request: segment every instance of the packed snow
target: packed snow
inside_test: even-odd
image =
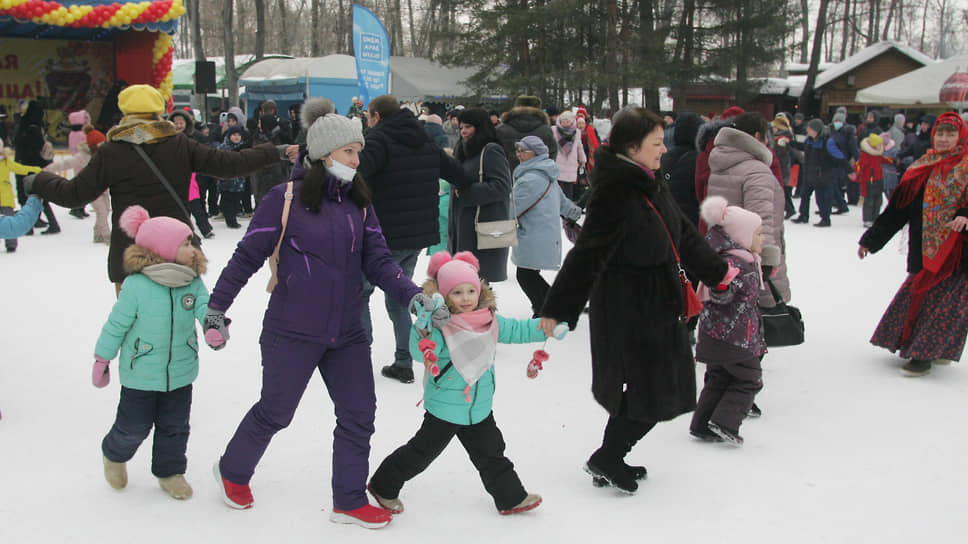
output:
[[[322,381],[314,377],[290,427],[276,435],[251,482],[256,504],[251,510],[234,511],[223,505],[210,469],[260,390],[259,332],[266,301],[267,266],[253,278],[230,309],[231,338],[223,351],[201,351],[201,374],[195,383],[187,477],[196,494],[186,502],[168,498],[150,472],[150,437],[128,464],[129,484],[124,491],[113,491],[103,479],[100,442],[114,420],[119,390],[115,360],[110,385],[102,390],[90,385],[94,343],[116,297],[106,275],[107,246],[91,243],[93,219],[77,220],[55,206],[63,228],[61,235],[24,237],[16,253],[0,253],[5,282],[2,317],[5,343],[0,379],[0,543],[323,542],[593,542],[601,539],[652,542],[832,543],[962,542],[968,439],[961,416],[968,388],[968,371],[959,364],[934,368],[926,378],[902,378],[899,358],[867,343],[876,323],[905,276],[905,251],[898,238],[862,263],[855,254],[862,228],[859,209],[835,218],[830,230],[787,223],[786,237],[794,304],[803,310],[808,340],[803,346],[773,349],[764,360],[765,388],[757,399],[765,415],[743,424],[744,448],[697,442],[688,435],[689,414],[659,425],[630,452],[627,462],[647,465],[650,475],[634,497],[595,487],[580,467],[600,442],[607,414],[591,397],[587,319],[562,341],[547,341],[548,361],[536,379],[527,379],[524,370],[536,345],[499,346],[494,414],[507,442],[507,453],[529,492],[542,494],[544,502],[531,513],[500,517],[456,439],[430,468],[405,486],[400,496],[407,508],[380,532],[329,523],[333,408]],[[421,423],[420,384],[398,384],[379,375],[380,367],[392,359],[393,335],[379,292],[372,300],[375,334],[373,349],[378,406],[370,460],[372,471],[386,455],[409,439]],[[242,233],[215,222],[217,237],[203,243],[211,266],[205,282],[212,287]],[[495,286],[502,315],[529,318],[528,302],[513,279]],[[426,256],[417,265],[416,281],[424,279]]]

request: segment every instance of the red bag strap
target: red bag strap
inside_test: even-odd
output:
[[[643,195],[643,198],[656,214],[663,226],[669,238],[670,243],[676,262],[677,266],[679,269],[680,273],[684,273],[680,265],[681,261],[669,229],[661,214],[650,200]]]

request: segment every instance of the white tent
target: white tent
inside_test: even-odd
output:
[[[954,57],[930,64],[897,77],[858,91],[856,95],[857,102],[869,104],[892,105],[914,105],[930,107],[948,107],[939,101],[939,91],[946,80],[955,72],[968,69],[968,55]]]

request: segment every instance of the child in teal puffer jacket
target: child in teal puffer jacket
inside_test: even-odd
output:
[[[538,327],[539,319],[514,320],[497,315],[493,292],[479,277],[479,261],[469,252],[461,252],[452,257],[443,251],[433,255],[428,270],[430,278],[424,285],[424,295],[445,294],[450,320],[438,327],[421,332],[415,324],[411,334],[410,351],[415,359],[424,360],[428,370],[425,374],[423,403],[426,411],[422,425],[413,438],[386,458],[371,478],[368,490],[382,507],[394,513],[403,512],[403,503],[397,498],[405,482],[422,473],[456,435],[479,471],[486,490],[491,495],[500,514],[507,515],[531,510],[540,504],[541,496],[526,492],[511,463],[504,455],[504,440],[491,411],[495,386],[494,359],[497,344],[541,342],[547,338]],[[430,371],[432,362],[436,364],[440,372],[435,376]]]
[[[199,275],[205,272],[206,260],[200,250],[191,245],[192,231],[188,225],[171,217],[150,217],[142,206],[131,206],[122,213],[118,224],[136,242],[123,253],[126,278],[96,344],[93,382],[96,387],[105,387],[110,381],[109,363],[120,351],[119,364],[121,391],[115,423],[102,441],[104,475],[111,487],[122,490],[127,484],[126,465],[154,426],[154,439],[151,470],[164,490],[176,499],[188,499],[193,491],[184,478],[193,380],[198,376],[198,343],[194,321],[203,322],[207,309],[209,294]],[[228,334],[226,329],[223,335],[206,336],[214,350],[223,347]]]

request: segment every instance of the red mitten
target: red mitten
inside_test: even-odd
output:
[[[548,360],[551,356],[545,351],[540,349],[535,351],[532,358],[527,367],[527,377],[532,379],[537,377],[539,371],[543,369],[542,363]]]
[[[430,373],[434,376],[438,376],[440,373],[440,369],[436,363],[438,359],[435,353],[436,344],[431,338],[423,338],[418,343],[418,348],[421,352],[423,354],[425,363],[432,363],[429,368]]]

